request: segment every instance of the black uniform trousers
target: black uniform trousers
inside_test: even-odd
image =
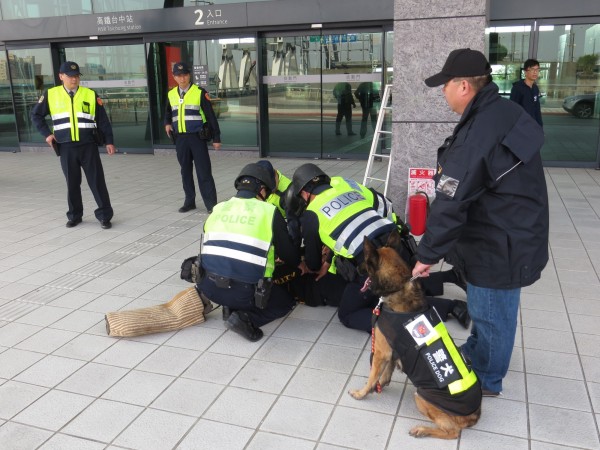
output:
[[[350,134],[353,132],[352,125],[352,104],[348,103],[349,104],[343,103],[338,103],[337,113],[336,120],[336,134],[340,134],[340,129],[342,118],[345,118],[346,129],[348,134]]]
[[[338,309],[338,316],[340,320],[346,327],[354,329],[363,330],[370,333],[372,328],[371,324],[372,312],[374,308],[379,302],[379,297],[375,295],[368,289],[365,293],[359,292],[365,282],[366,276],[360,276],[356,281],[347,283],[342,295],[342,299]],[[436,297],[431,297],[431,295],[439,295],[441,289],[443,293],[443,281],[436,275],[435,280],[428,282],[433,285],[431,291],[427,288],[427,284],[424,284],[424,288],[427,302],[430,306],[434,306],[443,321],[445,322],[454,305],[452,301],[448,299]],[[429,278],[435,274],[432,273]]]
[[[260,327],[270,322],[286,315],[295,305],[295,301],[293,297],[284,286],[272,285],[271,291],[268,303],[266,309],[260,309],[255,306],[254,299],[254,294],[255,290],[254,285],[232,281],[232,286],[229,288],[219,288],[215,284],[209,277],[205,277],[198,285],[198,289],[212,302],[220,305],[229,307],[232,311],[239,310],[247,313],[253,325]]]
[[[77,220],[83,217],[83,207],[81,189],[82,176],[81,172],[82,168],[88,183],[98,207],[94,212],[96,218],[100,221],[111,221],[113,213],[107,188],[102,164],[99,153],[98,146],[94,143],[69,142],[60,144],[60,162],[67,184],[68,211],[66,216],[70,220]]]
[[[177,156],[181,169],[183,188],[185,195],[184,205],[187,206],[194,204],[196,195],[193,173],[193,166],[195,165],[199,188],[202,199],[207,210],[210,212],[217,202],[217,197],[216,188],[212,172],[211,163],[208,151],[207,141],[200,138],[197,133],[190,133],[186,134],[178,134],[176,140],[176,150]]]
[[[361,104],[362,114],[360,132],[360,137],[365,137],[367,130],[367,123],[370,115],[371,120],[371,124],[374,131],[376,127],[377,117],[377,111],[373,106],[369,107],[363,106]]]

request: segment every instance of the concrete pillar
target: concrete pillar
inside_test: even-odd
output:
[[[392,125],[393,137],[392,141],[393,163],[388,194],[396,206],[397,213],[402,214],[406,203],[408,167],[435,167],[437,149],[450,134],[460,118],[448,108],[440,88],[427,88],[422,80],[440,71],[450,50],[469,47],[484,52],[485,30],[488,5],[487,0],[462,0],[454,3],[443,0],[395,0],[394,35],[394,71]]]

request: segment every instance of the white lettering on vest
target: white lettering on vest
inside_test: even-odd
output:
[[[321,207],[321,212],[329,218],[333,218],[336,214],[342,210],[347,206],[359,201],[366,200],[360,193],[352,191],[340,195],[334,199],[333,199]]]
[[[445,379],[438,368],[438,367],[433,357],[430,352],[425,353],[426,356],[428,361],[432,367],[433,370],[436,376],[441,383],[444,383]]]
[[[236,223],[251,225],[251,226],[255,224],[256,217],[252,216],[239,215],[229,214],[216,214],[216,220],[222,222],[235,224]]]

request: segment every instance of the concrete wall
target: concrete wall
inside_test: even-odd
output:
[[[443,0],[395,0],[394,35],[394,76],[392,121],[393,130],[392,149],[393,157],[391,177],[388,193],[401,214],[406,203],[408,167],[435,167],[437,149],[450,134],[460,118],[448,108],[440,88],[427,88],[422,80],[440,71],[449,52],[454,49],[467,47],[484,51],[484,33],[488,6],[485,0],[465,0],[454,2]]]

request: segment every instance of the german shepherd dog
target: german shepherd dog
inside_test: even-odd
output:
[[[415,400],[418,410],[438,427],[416,426],[409,431],[410,436],[419,437],[430,436],[443,439],[456,439],[463,428],[470,427],[477,423],[481,412],[481,386],[466,365],[462,365],[463,373],[470,372],[471,385],[467,389],[451,394],[448,387],[440,388],[435,381],[423,383],[424,377],[436,378],[427,366],[418,376],[407,372],[408,377],[416,387]],[[410,281],[411,271],[396,249],[402,245],[400,234],[392,231],[385,247],[377,249],[374,244],[365,237],[364,242],[364,261],[358,269],[369,276],[362,291],[369,289],[383,300],[382,309],[395,313],[406,313],[406,317],[411,318],[428,309],[427,303],[419,283]],[[402,361],[408,362],[397,351],[397,346],[392,347],[395,337],[385,336],[379,319],[375,324],[373,332],[372,361],[371,370],[366,384],[362,389],[348,391],[351,396],[359,400],[375,389],[388,385],[396,365],[405,373],[421,361],[421,355],[417,353],[410,367],[403,368]],[[399,339],[410,340],[405,346],[414,352],[419,352],[410,332],[405,335],[401,335]],[[393,334],[398,334],[397,330],[403,326],[393,328],[387,327],[386,332],[392,330]],[[412,334],[416,337],[415,330],[420,330],[418,322]]]

